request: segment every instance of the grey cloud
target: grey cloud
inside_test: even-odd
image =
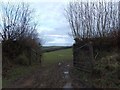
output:
[[[39,17],[37,17],[40,25],[38,28],[38,31],[44,40],[45,42],[44,46],[45,45],[60,45],[58,46],[63,45],[72,45],[74,41],[73,40],[73,39],[68,36],[69,37],[63,37],[63,36],[67,36],[70,31],[69,26],[67,22],[65,16],[64,18],[64,13],[65,3],[53,2],[45,2],[47,3],[43,2],[45,3],[41,2],[43,3],[36,3],[32,4],[36,9],[36,10],[39,15]],[[61,36],[59,36],[60,34]]]

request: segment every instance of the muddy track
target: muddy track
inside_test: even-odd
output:
[[[83,82],[81,82],[81,80],[71,73],[71,69],[73,68],[72,63],[73,62],[60,62],[58,63],[57,63],[48,67],[49,66],[45,67],[47,66],[40,66],[40,67],[35,70],[37,71],[31,72],[32,73],[28,75],[17,79],[16,80],[11,82],[9,85],[9,86],[3,88],[84,88],[89,87]]]
[[[64,73],[67,69],[68,71],[71,66],[71,63],[69,62],[59,62],[61,63],[56,63],[56,64],[49,67],[50,68],[43,66],[41,66],[33,72],[27,76],[22,77],[17,79],[9,84],[10,85],[4,88],[63,88],[68,81],[68,80],[65,79],[65,77]],[[66,66],[68,65],[69,67]]]

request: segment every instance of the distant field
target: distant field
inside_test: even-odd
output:
[[[43,54],[43,63],[52,64],[53,63],[60,62],[66,60],[72,60],[72,48],[68,48],[70,49],[56,50],[58,51],[47,52]]]
[[[49,52],[59,50],[71,48],[73,46],[43,46],[42,48],[42,52]]]

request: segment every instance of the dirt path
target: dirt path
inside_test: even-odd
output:
[[[30,74],[28,75],[30,76],[25,76],[18,79],[7,86],[7,88],[73,88],[72,85],[72,81],[69,74],[69,70],[72,66],[71,62],[60,62],[58,63],[57,63],[54,65],[48,67],[44,66],[42,66],[34,72]]]

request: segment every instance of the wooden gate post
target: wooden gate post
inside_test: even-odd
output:
[[[94,57],[93,50],[92,42],[89,42],[89,48],[91,56],[90,54],[91,58],[92,69],[94,67],[95,63]]]
[[[29,65],[31,65],[32,55],[32,50],[33,49],[29,48],[29,54],[30,56],[29,61]]]

